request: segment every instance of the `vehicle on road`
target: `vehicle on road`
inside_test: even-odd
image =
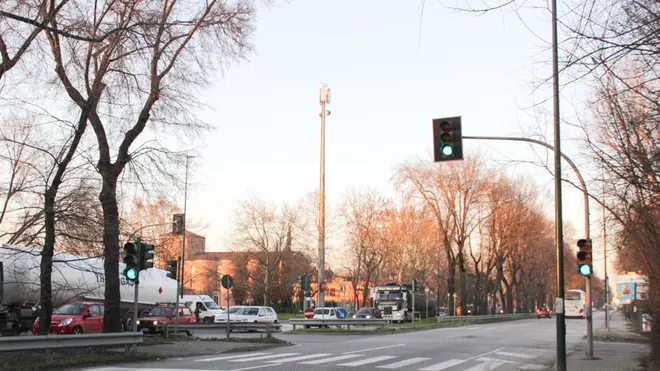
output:
[[[539,319],[543,317],[551,318],[551,313],[549,309],[550,308],[544,307],[539,307],[541,308],[537,308],[537,318]]]
[[[40,310],[40,272],[41,250],[29,247],[10,245],[1,245],[0,250],[0,328],[2,335],[16,335],[31,330]],[[52,274],[52,306],[56,308],[73,301],[103,303],[105,296],[105,283],[104,260],[60,252],[56,252],[53,257]],[[138,313],[140,317],[145,315],[160,302],[174,302],[176,298],[176,281],[167,277],[167,271],[159,269],[151,268],[140,272],[139,300]],[[120,288],[120,306],[122,322],[125,329],[133,329],[134,282],[126,279],[121,273],[126,266],[119,262]]]
[[[230,315],[230,322],[238,322],[273,323],[278,323],[278,318],[277,314],[273,308],[266,306],[246,306],[241,308],[234,313]]]
[[[413,292],[411,285],[395,283],[387,283],[387,284],[376,287],[374,294],[374,306],[382,313],[383,319],[387,319],[398,322],[412,321],[414,312],[415,318],[426,318],[426,306],[428,301],[428,317],[436,317],[437,308],[436,297],[434,293],[430,293],[427,295],[423,292]],[[413,308],[413,300],[414,302],[414,311]]]
[[[146,330],[151,334],[164,333],[168,326],[173,326],[176,320],[175,304],[164,304],[155,307],[145,316],[137,320],[136,324],[139,331]],[[184,305],[179,305],[179,312],[178,319],[179,323],[196,323],[196,318],[190,308]],[[191,336],[191,331],[187,330],[183,330],[188,336]]]
[[[207,295],[183,295],[180,301],[193,310],[199,322],[206,323],[222,322],[220,320],[221,316],[226,316],[226,311],[213,301],[211,297]]]
[[[573,289],[566,291],[565,296],[564,310],[566,318],[576,318],[585,319],[585,306],[587,303],[586,292],[578,289]]]
[[[360,309],[359,309],[353,317],[353,318],[364,319],[372,319],[370,318],[378,319],[382,319],[382,314],[377,308],[369,307],[364,307]]]
[[[95,302],[79,302],[75,301],[63,305],[55,309],[52,314],[49,333],[61,335],[64,334],[76,334],[101,333],[103,328],[104,304]],[[40,326],[38,317],[32,327],[32,333],[37,336]]]

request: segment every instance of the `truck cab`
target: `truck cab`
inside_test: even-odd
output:
[[[226,311],[212,300],[214,299],[207,295],[184,295],[180,301],[193,310],[198,322],[209,323],[219,322],[222,315],[226,315]]]

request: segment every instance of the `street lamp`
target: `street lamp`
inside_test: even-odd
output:
[[[184,217],[183,226],[182,249],[180,275],[180,293],[182,299],[184,290],[184,278],[185,256],[186,237],[187,221],[187,199],[188,177],[188,173],[189,159],[196,157],[191,155],[186,155],[185,177],[184,196],[184,212],[183,219]]]

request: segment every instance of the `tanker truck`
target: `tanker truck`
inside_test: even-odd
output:
[[[8,245],[1,245],[0,250],[0,329],[3,335],[13,335],[28,331],[39,315],[41,250],[29,247]],[[79,256],[68,253],[56,252],[53,257],[52,274],[52,303],[54,308],[73,300],[104,301],[105,281],[103,259]],[[152,268],[140,272],[138,317],[146,316],[150,310],[159,303],[175,303],[177,284],[175,280],[167,277],[167,271],[159,269]],[[121,316],[125,329],[130,330],[133,325],[133,304],[135,284],[120,274]],[[124,264],[119,263],[119,272],[123,272]]]

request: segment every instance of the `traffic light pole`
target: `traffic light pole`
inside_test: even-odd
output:
[[[175,337],[178,336],[179,316],[179,298],[180,300],[179,291],[179,287],[178,272],[177,272],[176,283],[176,292],[175,313]],[[177,271],[182,271],[181,260],[182,262],[182,258],[180,255],[178,258]]]
[[[139,300],[139,282],[140,270],[138,267],[136,275],[136,278],[134,282],[134,297],[133,320],[133,332],[138,332],[138,325],[137,325],[139,306],[138,302]],[[138,236],[135,242],[138,247],[138,256],[139,254],[139,249],[141,249],[141,238],[142,237]]]
[[[562,228],[561,239],[557,241],[557,298],[561,298],[562,304],[562,313],[556,313],[557,321],[557,371],[566,371],[566,358],[565,337],[566,333],[565,324],[565,319],[563,311],[564,292],[563,245],[563,225],[558,225]],[[545,142],[536,139],[521,137],[474,136],[463,136],[464,139],[496,140],[526,142],[537,144],[554,151],[558,157],[563,158],[571,166],[579,180],[584,196],[584,228],[587,240],[590,236],[589,195],[586,184],[582,176],[574,162],[559,150],[555,151],[555,147]],[[589,358],[593,357],[593,327],[591,305],[591,277],[587,276],[586,287],[588,306],[585,310],[587,318],[587,355]],[[561,183],[561,175],[559,166],[556,163],[555,172],[555,178]],[[561,211],[561,206],[559,203],[556,207],[556,211]],[[561,215],[556,215],[556,218],[561,219]],[[555,145],[559,144],[556,137]],[[561,193],[561,187],[557,190]]]

